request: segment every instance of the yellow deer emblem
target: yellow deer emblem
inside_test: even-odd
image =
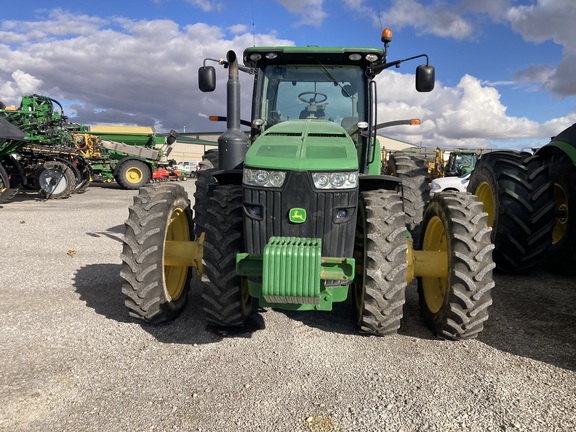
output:
[[[289,220],[294,223],[302,223],[306,221],[306,210],[305,210],[301,208],[294,208],[290,210],[289,216]]]

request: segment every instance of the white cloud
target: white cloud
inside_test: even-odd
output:
[[[20,70],[16,70],[11,75],[12,80],[6,82],[0,86],[0,100],[6,105],[14,105],[18,106],[22,95],[31,94],[38,92],[42,85],[42,81],[39,79],[27,73]]]
[[[69,35],[61,32],[55,38],[48,19],[76,22],[73,15],[59,11],[42,21],[13,23],[4,32],[13,36],[14,46],[0,45],[0,55],[3,60],[0,64],[0,101],[18,104],[21,96],[30,93],[41,93],[62,101],[75,101],[70,109],[77,113],[77,121],[88,123],[111,122],[150,125],[155,124],[164,129],[181,129],[185,124],[188,130],[202,130],[221,129],[223,125],[214,125],[199,118],[193,114],[203,99],[202,109],[212,114],[223,114],[226,74],[224,69],[219,70],[218,78],[220,88],[217,94],[205,95],[198,90],[196,79],[197,70],[205,57],[224,57],[229,49],[235,49],[241,58],[242,49],[253,44],[253,34],[237,33],[233,40],[227,40],[222,29],[204,24],[196,24],[180,28],[174,21],[164,20],[94,19],[79,17],[80,21],[93,23],[92,29],[81,34],[72,26],[61,26],[70,29]],[[255,35],[260,43],[290,45],[290,41],[283,40],[271,35]],[[45,37],[39,37],[32,29],[43,29]]]
[[[451,8],[443,5],[426,6],[414,0],[396,0],[393,4],[391,8],[384,12],[382,18],[382,22],[392,22],[399,28],[406,26],[412,26],[419,34],[432,34],[441,37],[451,37],[457,39],[469,38],[472,34],[473,28],[470,22],[461,15]]]
[[[323,0],[275,0],[282,5],[290,12],[299,16],[301,20],[295,24],[298,26],[301,25],[307,25],[320,26],[323,22],[327,15],[323,8]]]
[[[48,21],[75,22],[75,15],[57,10],[43,20],[32,22],[11,22],[2,26],[0,50],[0,100],[7,104],[18,104],[22,95],[33,93],[45,94],[64,103],[68,114],[76,113],[77,118],[71,120],[87,123],[111,122],[155,126],[161,130],[173,129],[192,131],[222,130],[225,126],[208,122],[199,112],[210,115],[225,115],[226,69],[217,66],[218,90],[213,93],[200,93],[197,83],[197,71],[205,58],[222,58],[232,48],[240,57],[245,46],[260,45],[293,45],[292,41],[279,38],[275,33],[251,35],[246,26],[240,25],[225,29],[201,23],[181,27],[171,20],[133,20],[117,18],[104,19],[85,16],[77,17],[88,26],[81,32],[74,26],[67,26],[69,33],[52,26]],[[379,95],[378,118],[379,122],[417,117],[423,120],[422,126],[395,128],[382,131],[386,134],[430,146],[481,147],[491,143],[505,143],[514,139],[546,139],[576,121],[571,115],[539,125],[527,118],[509,116],[496,88],[472,76],[465,75],[455,87],[446,87],[439,81],[432,93],[419,93],[414,90],[414,73],[403,74],[388,69],[378,77]],[[249,120],[252,77],[241,73],[242,86],[242,117]],[[535,68],[530,77],[527,70],[524,80],[544,80],[549,70]],[[291,2],[293,8],[304,7],[305,2]],[[348,5],[359,7],[361,3],[348,0]],[[553,72],[559,76],[559,69]]]
[[[548,65],[532,65],[528,68],[517,73],[518,78],[525,78],[531,82],[539,80],[544,88],[556,95],[563,96],[576,95],[576,27],[573,22],[576,15],[576,3],[572,0],[539,0],[534,4],[527,6],[521,6],[511,7],[507,13],[507,17],[513,30],[519,33],[528,42],[539,43],[550,40],[563,47],[563,59],[554,69]]]
[[[210,0],[188,0],[188,3],[201,9],[205,12],[220,11],[224,8],[224,4],[222,1]]]
[[[238,34],[245,33],[247,30],[247,26],[243,24],[239,24],[229,27],[228,30],[233,34]]]
[[[541,125],[524,117],[516,117],[508,115],[506,106],[502,104],[499,93],[494,87],[483,85],[478,78],[467,75],[462,78],[456,87],[445,87],[438,81],[432,93],[418,93],[414,88],[414,75],[404,74],[389,70],[382,73],[377,79],[379,89],[378,122],[420,117],[423,125],[398,127],[382,130],[381,134],[395,137],[412,143],[429,147],[507,147],[520,148],[523,140],[529,139],[540,145],[553,135],[573,124],[576,119],[576,114],[557,119]]]

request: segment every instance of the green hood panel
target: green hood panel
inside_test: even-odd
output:
[[[293,120],[280,123],[270,128],[257,139],[248,150],[245,160],[245,166],[253,168],[274,169],[301,171],[317,170],[338,171],[353,171],[358,170],[358,161],[356,149],[353,141],[341,126],[329,121],[321,120]]]

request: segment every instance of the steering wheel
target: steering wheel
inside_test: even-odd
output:
[[[326,94],[312,91],[308,91],[299,94],[298,97],[299,100],[305,103],[311,103],[318,104],[326,101],[327,100],[327,96]],[[306,99],[303,97],[307,95],[313,95],[313,97],[309,99]],[[324,98],[320,100],[316,98]]]

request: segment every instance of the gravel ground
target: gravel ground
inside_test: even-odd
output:
[[[541,270],[517,276],[497,275],[491,317],[479,339],[454,343],[434,339],[420,319],[414,285],[409,287],[402,328],[397,336],[379,338],[356,335],[349,305],[339,303],[333,312],[299,313],[262,310],[242,332],[224,333],[205,328],[198,282],[194,284],[186,310],[174,323],[157,326],[142,324],[128,317],[123,301],[119,273],[123,224],[134,194],[112,185],[92,185],[86,193],[58,201],[40,201],[35,194],[22,195],[0,207],[2,233],[0,243],[0,431],[339,431],[576,431],[576,280],[554,276]],[[192,197],[193,181],[182,183]]]

